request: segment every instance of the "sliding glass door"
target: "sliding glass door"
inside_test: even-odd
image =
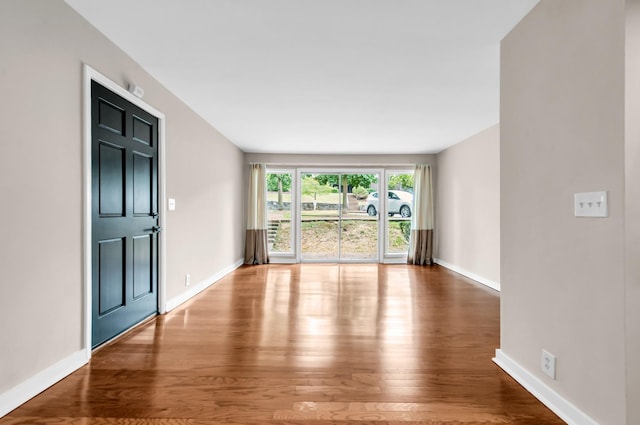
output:
[[[300,246],[301,260],[307,262],[337,262],[341,261],[366,262],[374,262],[379,260],[379,226],[378,215],[372,215],[367,212],[367,207],[376,200],[371,194],[376,192],[380,174],[376,172],[356,173],[336,172],[302,172],[299,179],[300,189]]]

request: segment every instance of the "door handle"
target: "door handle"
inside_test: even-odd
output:
[[[151,230],[152,230],[153,233],[157,233],[162,231],[162,228],[159,226],[153,226]]]

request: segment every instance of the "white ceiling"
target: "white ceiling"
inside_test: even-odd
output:
[[[496,123],[499,119],[499,42],[530,10],[539,0],[108,0],[65,0],[76,10],[188,105],[244,151],[280,153],[436,153]]]

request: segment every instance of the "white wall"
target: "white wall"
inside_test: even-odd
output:
[[[169,300],[184,293],[184,273],[191,273],[193,283],[203,281],[242,258],[243,248],[243,180],[243,153],[194,113],[70,8],[60,0],[1,0],[0,5],[0,193],[1,198],[0,243],[0,399],[34,375],[68,358],[83,349],[82,212],[82,66],[85,62],[123,87],[133,80],[145,89],[145,101],[166,115],[166,155],[167,195],[177,199],[177,210],[167,215],[167,294]]]
[[[438,261],[497,289],[500,282],[500,138],[499,125],[495,125],[445,150],[437,155],[438,176],[436,214],[436,228],[435,255]]]
[[[501,68],[501,350],[524,369],[599,423],[613,425],[626,424],[625,383],[625,216],[624,52],[625,0],[544,0],[503,40]],[[573,213],[573,193],[606,189],[609,197],[609,218],[574,218]],[[540,372],[540,358],[543,347],[557,356],[557,380],[552,380]]]

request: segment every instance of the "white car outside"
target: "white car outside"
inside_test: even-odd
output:
[[[393,190],[389,190],[388,195],[387,210],[389,217],[398,214],[406,218],[411,217],[413,204],[413,194],[405,191]],[[378,192],[372,192],[367,199],[367,204],[365,209],[369,216],[373,216],[377,215],[379,208],[379,197]]]

